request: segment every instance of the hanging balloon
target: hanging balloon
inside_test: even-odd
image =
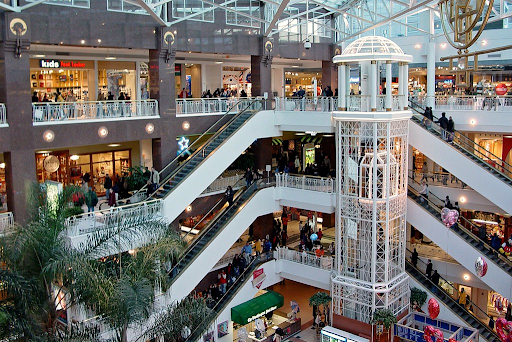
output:
[[[506,319],[502,318],[498,318],[496,322],[496,331],[499,338],[501,342],[512,342],[512,322],[506,320]],[[506,332],[507,334],[504,333]]]
[[[441,216],[442,220],[446,227],[450,228],[452,226],[458,221],[459,215],[458,211],[456,210],[451,210],[447,208],[443,208],[441,212]]]
[[[425,341],[430,342],[440,342],[444,341],[443,333],[438,329],[437,329],[432,326],[425,326],[424,331],[424,336]]]
[[[433,319],[437,318],[440,312],[440,309],[439,304],[435,298],[431,298],[428,302],[428,310],[430,318]]]
[[[311,241],[313,241],[313,242],[317,240],[318,239],[318,235],[315,233],[313,233],[310,237]]]
[[[477,276],[481,277],[485,276],[486,273],[488,268],[487,262],[481,257],[478,257],[475,262],[475,269]]]

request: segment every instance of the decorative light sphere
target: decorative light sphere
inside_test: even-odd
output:
[[[105,138],[108,134],[108,130],[105,126],[101,126],[98,130],[98,134],[100,138]]]

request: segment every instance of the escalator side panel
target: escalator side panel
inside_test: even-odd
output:
[[[457,150],[431,134],[414,122],[409,122],[409,144],[413,146],[423,153],[437,164],[442,166],[455,176],[463,181],[476,191],[494,203],[507,213],[512,213],[512,188],[508,185],[461,153]]]
[[[476,277],[477,277],[474,265],[477,258],[481,256],[487,260],[488,268],[487,274],[480,279],[491,288],[506,297],[511,299],[512,291],[512,276],[492,262],[479,251],[451,230],[446,227],[415,201],[408,197],[407,206],[407,221],[429,238],[442,249],[453,257],[458,262]]]

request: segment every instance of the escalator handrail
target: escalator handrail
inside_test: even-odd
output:
[[[512,267],[512,262],[495,251],[487,242],[482,240],[471,231],[458,222],[457,223],[458,229],[462,231],[473,239],[481,243],[482,246],[489,251],[500,260],[507,264],[509,268]],[[439,213],[439,217],[435,217],[438,221],[440,220],[441,210],[436,204],[429,199],[423,197],[426,203],[437,212]],[[418,198],[421,196],[418,191],[409,184],[408,190],[415,194]],[[473,227],[479,228],[476,226],[464,217],[459,216],[459,220],[460,219],[469,224]],[[502,267],[497,263],[495,259],[488,257],[487,259],[491,260],[495,264],[500,268]],[[435,197],[439,199],[439,198],[430,192],[428,193],[431,194]],[[453,233],[457,234],[456,229]],[[427,212],[433,216],[431,212]],[[474,246],[470,246],[474,248]]]
[[[159,175],[163,174],[173,165],[177,164],[180,157],[186,152],[190,153],[190,156],[170,173],[166,175],[164,179],[160,181],[161,184],[159,188],[154,191],[148,198],[159,190],[167,181],[184,167],[188,161],[189,161],[199,153],[202,149],[207,147],[209,143],[219,136],[226,127],[227,127],[243,113],[245,112],[254,104],[263,101],[261,97],[249,100],[245,99],[241,99],[234,103],[225,113],[221,118],[214,123],[180,154],[167,164],[163,169],[159,171]],[[219,129],[215,131],[214,135],[207,141],[202,143],[202,145],[199,144],[203,137],[211,133],[215,126],[222,122],[228,115],[232,115],[232,111],[236,108],[238,108],[239,103],[249,102],[239,113],[235,115]],[[140,189],[136,192],[141,192],[147,189],[147,184]],[[191,153],[192,148],[198,148],[193,152]]]
[[[437,290],[444,294],[463,311],[468,314],[472,317],[478,322],[490,333],[498,340],[498,336],[493,329],[489,327],[488,323],[484,323],[483,321],[470,311],[458,302],[458,298],[455,299],[445,292],[445,291],[439,284],[435,284],[418,268],[413,265],[411,261],[406,259],[406,263],[408,264],[427,280],[431,286],[435,286]],[[490,319],[492,318],[486,312],[481,309],[473,302],[468,298],[466,298],[467,302],[473,307],[473,310],[478,309],[479,311]],[[440,276],[440,279],[442,279],[458,293],[459,293],[457,289],[451,284],[447,280]],[[456,313],[454,313],[458,316],[464,321],[467,321]],[[436,293],[433,293],[434,296],[440,299]],[[426,265],[422,260],[418,258],[418,259]],[[446,307],[452,311],[449,306]],[[407,249],[409,252],[411,251]]]
[[[169,272],[172,276],[171,283],[174,283],[178,275],[187,268],[189,264],[193,263],[198,254],[196,254],[188,264],[180,271],[180,266],[183,261],[187,255],[191,252],[208,231],[220,220],[232,210],[229,209],[236,207],[236,202],[240,199],[246,194],[250,194],[249,198],[247,198],[244,202],[239,205],[243,206],[245,202],[246,203],[251,200],[254,195],[260,190],[269,187],[273,185],[273,183],[269,182],[271,178],[264,178],[257,180],[247,188],[240,194],[236,201],[233,202],[233,205],[229,207],[219,215],[218,215],[209,223],[207,227],[203,228],[198,237],[189,245],[176,263]],[[228,219],[224,224],[224,226],[230,223],[234,215]],[[220,229],[212,239],[214,239],[221,229]],[[266,179],[268,182],[260,182]],[[262,188],[259,186],[263,184]],[[175,273],[176,270],[179,273]],[[204,245],[207,246],[208,244]]]
[[[489,318],[491,318],[491,317],[468,298],[467,297],[467,301],[473,305],[473,307],[478,309],[482,313]],[[437,286],[437,287],[442,289],[437,283],[437,285],[433,283],[431,279],[419,269],[420,268],[415,267],[418,271],[426,277],[430,283]],[[440,275],[440,279],[444,280],[446,284],[447,284],[454,289],[458,294],[458,291],[450,282]],[[417,259],[426,267],[427,263],[426,263],[420,258]],[[412,251],[407,248],[406,247],[406,251],[412,254]],[[412,266],[412,262],[411,260],[411,264]]]
[[[476,143],[459,131],[455,130],[453,132],[458,134],[457,138],[460,142],[453,141],[453,143],[458,145],[462,149],[471,154],[483,162],[495,171],[512,182],[512,178],[508,176],[502,171],[490,164],[486,162],[483,158],[477,155],[491,155],[494,159],[489,158],[492,162],[497,161],[501,167],[505,169],[505,167],[512,172],[512,165],[511,165],[494,154],[481,146],[476,145],[485,152],[480,152],[475,146]],[[411,108],[417,112],[419,116],[423,119],[424,115],[417,108],[424,110],[420,105],[411,100],[410,99]],[[430,121],[436,127],[439,132],[442,132],[444,129],[439,126],[435,121]],[[434,116],[433,116],[434,120],[440,119]]]
[[[208,212],[204,214],[198,222],[191,228],[189,230],[182,238],[185,239],[188,237],[191,232],[195,229],[221,204],[226,202],[224,197],[223,197],[217,201]],[[233,185],[232,187],[236,187],[237,184],[243,180],[243,178],[242,178]],[[201,236],[201,232],[195,237],[198,238]],[[234,198],[238,198],[237,194],[235,192]],[[219,214],[224,211],[222,208],[220,213],[219,211]]]
[[[226,292],[222,296],[217,302],[212,309],[212,312],[209,317],[205,318],[202,323],[195,328],[190,335],[185,341],[196,341],[199,339],[200,335],[204,333],[212,323],[214,321],[241,289],[244,283],[250,280],[250,276],[253,271],[258,267],[268,261],[262,258],[265,258],[262,253],[261,255],[254,258],[251,262],[244,270],[231,286],[227,288]]]

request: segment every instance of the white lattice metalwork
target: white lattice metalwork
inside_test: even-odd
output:
[[[409,302],[407,276],[405,272],[405,235],[406,221],[408,122],[407,118],[391,119],[358,120],[355,112],[353,118],[336,119],[337,165],[341,165],[336,181],[337,200],[336,235],[338,269],[332,283],[333,313],[369,323],[374,311],[378,309],[389,308],[397,315],[406,309]]]

